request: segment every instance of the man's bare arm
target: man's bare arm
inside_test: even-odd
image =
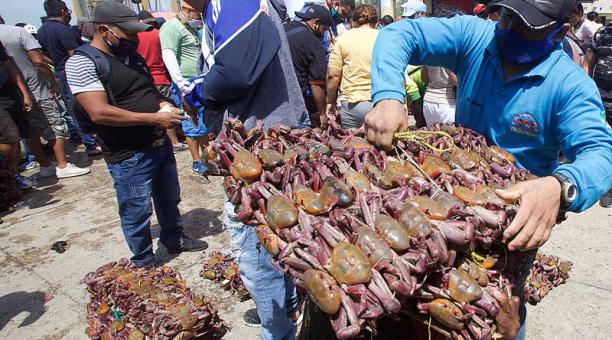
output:
[[[17,87],[21,94],[23,98],[23,107],[25,111],[30,111],[32,108],[33,102],[28,89],[25,83],[23,76],[21,72],[15,63],[12,59],[8,59],[3,62],[5,69],[13,82]]]
[[[59,86],[52,70],[49,65],[52,64],[52,60],[42,53],[42,49],[35,49],[27,51],[29,59],[36,68],[43,76],[49,83],[51,87],[54,94],[59,95],[60,93]]]
[[[102,91],[93,91],[91,92],[85,92],[77,94],[76,98],[84,109],[89,115],[92,122],[96,124],[120,127],[125,127],[143,125],[147,125],[158,126],[162,128],[171,128],[181,123],[182,117],[172,112],[163,112],[141,113],[128,111],[109,104],[106,92]]]

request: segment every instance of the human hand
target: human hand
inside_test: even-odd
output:
[[[328,124],[328,120],[329,118],[327,114],[325,113],[319,115],[320,125],[321,128],[326,128]]]
[[[497,189],[496,192],[500,197],[506,200],[515,201],[520,200],[520,208],[509,227],[505,230],[503,235],[504,241],[513,238],[507,247],[511,251],[520,250],[524,251],[537,248],[544,244],[549,238],[559,212],[560,205],[561,185],[554,177],[549,176],[515,184],[510,188],[506,190]]]
[[[155,125],[161,128],[166,129],[172,128],[179,125],[181,121],[185,119],[183,116],[179,115],[175,112],[169,112],[162,109],[158,112],[154,114],[153,120]]]
[[[269,15],[269,10],[267,5],[266,2],[262,1],[260,4],[260,9],[264,14]]]
[[[403,105],[400,101],[394,100],[384,100],[377,103],[373,110],[366,115],[365,120],[365,127],[368,140],[376,145],[389,149],[392,145],[394,134],[398,131],[408,129],[408,122]]]
[[[30,95],[26,93],[23,98],[23,106],[22,106],[24,111],[29,112],[31,111],[33,107],[33,103],[32,99]]]
[[[500,311],[495,320],[499,332],[503,337],[505,339],[514,339],[516,336],[520,328],[519,305],[520,301],[519,297],[515,296],[510,297],[498,290],[495,290],[493,294],[494,297],[498,302],[500,306]]]
[[[335,103],[329,103],[327,104],[326,105],[326,113],[329,117],[329,115],[334,116],[337,114],[337,107]]]

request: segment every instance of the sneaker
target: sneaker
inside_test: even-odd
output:
[[[251,310],[247,310],[243,316],[243,323],[247,326],[257,328],[261,327],[261,322],[256,309],[249,309]]]
[[[601,198],[599,203],[601,207],[608,208],[612,207],[612,190],[610,190],[602,197]]]
[[[50,166],[46,167],[42,167],[40,168],[40,172],[39,174],[40,178],[45,178],[49,177],[56,176],[56,165],[54,161]]]
[[[92,157],[97,156],[102,154],[102,150],[100,146],[98,146],[94,149],[86,150],[88,156]]]
[[[56,174],[57,178],[65,178],[79,176],[84,175],[90,173],[91,170],[88,168],[80,168],[75,165],[71,163],[67,163],[67,167],[63,168],[56,167]]]
[[[205,175],[205,174],[208,170],[207,166],[205,165],[200,161],[197,161],[192,163],[192,170],[198,174],[199,175]]]
[[[15,175],[15,180],[17,185],[20,190],[31,190],[37,185],[36,182],[32,181],[21,175]]]
[[[33,161],[24,161],[18,166],[18,170],[20,171],[24,171],[33,169],[40,164],[37,163],[39,162]]]

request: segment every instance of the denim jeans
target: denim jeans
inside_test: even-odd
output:
[[[237,263],[239,265],[241,278],[254,300],[261,323],[261,340],[294,340],[296,330],[288,316],[298,310],[294,278],[279,271],[272,266],[271,262],[273,258],[259,242],[254,227],[248,226],[235,220],[234,205],[227,201],[224,205],[224,225],[230,235],[230,245]]]
[[[178,207],[180,200],[180,190],[175,159],[171,144],[167,138],[162,146],[148,148],[116,164],[106,163],[113,179],[116,192],[120,218],[124,236],[133,255],[131,260],[141,266],[153,259],[153,250],[150,226],[150,218],[152,214],[151,198],[152,198],[161,231],[160,236],[160,242],[169,249],[179,245],[183,230],[183,222]]]
[[[71,134],[75,132],[79,135],[83,144],[87,150],[92,150],[97,148],[97,143],[95,139],[92,135],[84,133],[81,129],[74,115],[72,108],[75,99],[71,92],[66,79],[64,72],[55,72],[55,76],[58,81],[62,91],[64,104],[66,105],[66,109],[64,112],[64,117],[69,128]]]

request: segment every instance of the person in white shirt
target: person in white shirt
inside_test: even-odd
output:
[[[597,30],[601,27],[601,24],[597,24],[595,21],[587,20],[584,16],[584,11],[583,7],[581,3],[576,3],[575,7],[570,17],[570,23],[573,28],[573,32],[579,40],[581,44],[586,44],[590,42],[592,37]]]

